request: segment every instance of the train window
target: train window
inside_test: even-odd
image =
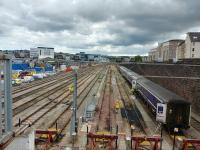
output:
[[[132,80],[132,88],[135,89],[136,85],[136,81],[134,80]]]
[[[163,111],[163,106],[159,106],[158,109],[158,113],[161,113],[162,115]]]

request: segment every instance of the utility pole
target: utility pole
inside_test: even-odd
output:
[[[12,134],[13,126],[12,120],[13,116],[12,107],[12,70],[12,61],[10,56],[2,54],[0,54],[0,92],[0,142],[9,135]],[[3,81],[5,83],[2,83],[2,79]],[[4,105],[1,104],[4,103]],[[4,116],[1,115],[4,114]],[[2,78],[3,75],[3,80]],[[3,97],[4,94],[4,99]],[[1,150],[1,146],[0,148]]]
[[[162,150],[162,144],[163,138],[162,140],[163,136],[163,123],[161,123],[161,137],[160,146],[160,150]]]
[[[74,81],[73,86],[74,87],[73,94],[73,105],[71,109],[72,111],[71,126],[70,131],[70,135],[72,139],[72,145],[74,145],[74,137],[76,136],[77,132],[78,125],[76,113],[77,107],[77,74],[76,70],[73,70],[74,77]]]
[[[176,134],[177,133],[179,132],[179,129],[175,127],[174,130],[173,145],[173,150],[175,150],[175,146]]]

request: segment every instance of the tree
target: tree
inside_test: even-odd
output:
[[[131,57],[130,62],[135,62],[135,58],[133,57]]]
[[[142,62],[142,57],[139,55],[138,55],[134,57],[134,62]]]

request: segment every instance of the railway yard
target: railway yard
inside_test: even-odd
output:
[[[184,129],[175,133],[168,130],[168,124],[162,125],[156,121],[155,113],[145,100],[147,97],[137,94],[132,85],[121,71],[119,66],[114,64],[87,66],[76,71],[77,75],[77,87],[75,87],[74,80],[74,71],[67,72],[63,71],[49,77],[31,82],[12,87],[12,105],[13,117],[12,121],[13,127],[13,133],[4,144],[1,144],[1,149],[8,149],[17,145],[16,139],[24,137],[30,138],[33,132],[34,136],[35,149],[40,150],[48,149],[52,150],[81,149],[86,149],[90,150],[97,149],[118,149],[122,150],[129,149],[160,149],[162,140],[162,150],[173,149],[174,144],[176,149],[185,146],[183,143],[188,141],[189,149],[200,149],[199,145],[200,133],[200,117],[191,111],[190,120],[185,121],[185,124],[190,126],[190,128]],[[76,110],[74,131],[71,134],[74,109]],[[76,94],[76,104],[74,101],[74,93]]]

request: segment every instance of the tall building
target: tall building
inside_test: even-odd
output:
[[[176,60],[178,61],[180,59],[184,59],[185,57],[185,50],[186,44],[185,46],[185,41],[182,42],[178,44],[180,45],[177,46],[176,53]]]
[[[35,48],[31,48],[30,51],[30,57],[32,58],[36,58],[41,59],[46,58],[50,57],[48,58],[53,58],[54,60],[54,48],[46,47],[39,47]]]
[[[184,58],[200,58],[200,32],[188,32],[186,37],[185,44],[185,53]]]
[[[149,58],[149,61],[152,62],[157,62],[158,60],[159,52],[157,48],[153,48],[155,49],[151,49],[148,54]]]
[[[185,40],[176,39],[172,39],[174,40],[165,41],[167,42],[162,43],[161,52],[161,58],[163,61],[167,61],[171,60],[175,61],[176,59],[176,51],[177,47],[180,43],[184,41]]]
[[[149,54],[149,61],[159,62],[176,61],[176,57],[177,51],[176,53],[177,47],[180,43],[184,41],[185,40],[176,39],[172,39],[174,40],[170,40],[159,44],[158,47],[150,50],[148,56]]]

